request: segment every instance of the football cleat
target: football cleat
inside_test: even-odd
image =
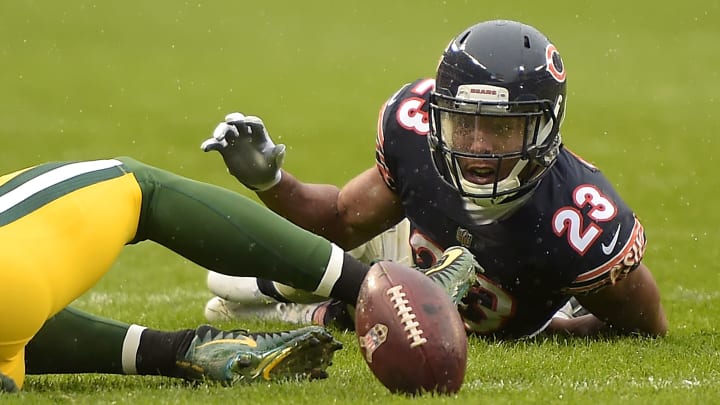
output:
[[[333,337],[327,330],[319,326],[310,326],[290,331],[251,333],[241,330],[223,331],[208,325],[204,325],[196,328],[196,334],[184,356],[177,360],[178,367],[184,371],[184,377],[189,380],[202,380],[219,382],[224,385],[230,385],[237,382],[273,381],[327,378],[326,368],[331,365],[334,352],[342,348],[342,344]]]
[[[554,314],[552,318],[567,319],[571,319],[574,317],[573,314],[573,309],[572,304],[568,301]]]
[[[206,304],[204,311],[205,318],[210,322],[225,322],[235,320],[251,319],[255,318],[260,319],[267,319],[270,314],[274,311],[274,304],[256,303],[258,304],[250,304],[235,302],[216,296],[209,300]]]
[[[571,297],[553,316],[553,318],[570,319],[580,317],[591,313],[584,307],[583,307],[575,297]]]
[[[434,282],[445,290],[455,305],[459,305],[476,280],[476,272],[484,272],[468,249],[459,246],[455,246],[446,249],[437,264],[427,269],[420,270]]]
[[[207,303],[204,310],[205,318],[210,322],[223,322],[237,320],[257,319],[279,321],[302,325],[309,325],[313,323],[312,315],[321,304],[308,304],[282,303],[278,302],[270,304],[261,303],[255,304],[248,304],[235,302],[218,297],[213,297]]]
[[[571,317],[576,318],[585,315],[590,314],[590,311],[583,307],[575,297],[571,297],[569,301],[568,300],[568,305],[570,305],[571,311]]]
[[[354,314],[355,308],[339,300],[334,299],[318,304],[312,315],[312,324],[334,328],[340,330],[354,330]]]

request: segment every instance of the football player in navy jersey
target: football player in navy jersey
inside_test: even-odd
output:
[[[281,168],[285,147],[273,143],[261,119],[233,112],[202,145],[204,151],[219,150],[231,174],[256,193],[267,206],[300,226],[324,236],[348,250],[358,246],[407,217],[411,224],[409,240],[416,265],[426,268],[436,262],[445,247],[463,245],[472,251],[482,269],[459,307],[470,333],[501,338],[532,336],[542,330],[586,336],[604,333],[664,336],[668,328],[656,281],[642,261],[646,246],[644,226],[602,173],[563,146],[560,130],[566,107],[566,69],[555,45],[537,29],[515,21],[495,20],[472,25],[454,38],[443,53],[434,78],[424,78],[405,85],[389,98],[380,111],[375,156],[377,165],[362,172],[343,187],[303,183]],[[554,314],[574,296],[590,314],[569,319],[553,318]]]

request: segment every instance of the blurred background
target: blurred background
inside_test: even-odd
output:
[[[568,71],[568,111],[562,131],[567,146],[601,168],[645,224],[649,244],[645,260],[659,281],[672,323],[682,329],[684,314],[720,300],[718,271],[720,210],[716,209],[719,181],[720,128],[720,0],[689,0],[675,4],[652,1],[497,2],[479,1],[378,1],[349,2],[243,1],[171,1],[9,0],[0,2],[0,173],[46,161],[101,158],[128,155],[183,175],[229,187],[254,198],[227,174],[218,154],[203,154],[198,147],[227,112],[237,111],[262,117],[276,142],[288,144],[286,168],[305,181],[341,184],[374,163],[375,126],[379,106],[403,84],[423,76],[432,76],[440,54],[450,39],[470,24],[487,19],[504,18],[530,23],[549,36],[559,49]],[[102,284],[80,303],[101,312],[122,314],[121,297],[133,292],[146,293],[171,309],[178,299],[197,299],[197,320],[206,296],[203,273],[177,269],[194,266],[154,246],[132,247]],[[148,312],[143,318],[165,324],[167,314]],[[166,286],[169,276],[175,281],[165,296],[151,295]],[[693,322],[712,328],[709,319],[698,313]]]

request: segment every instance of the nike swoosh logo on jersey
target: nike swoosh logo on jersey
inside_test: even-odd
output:
[[[606,245],[603,243],[601,243],[601,247],[604,254],[606,255],[610,255],[613,251],[616,245],[618,240],[619,234],[621,228],[621,224],[618,224],[618,226],[613,238],[610,243]]]
[[[463,250],[459,248],[454,249],[446,252],[442,259],[443,259],[442,263],[437,265],[430,271],[424,274],[428,276],[442,270],[453,262],[460,256],[463,254]]]

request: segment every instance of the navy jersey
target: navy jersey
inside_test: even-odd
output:
[[[434,85],[433,79],[423,79],[407,85],[393,95],[383,107],[379,118],[376,156],[377,166],[387,185],[399,195],[411,225],[410,241],[416,265],[424,268],[434,264],[446,247],[462,244],[471,250],[484,271],[477,274],[477,281],[460,310],[469,329],[477,334],[508,338],[528,336],[543,328],[570,296],[594,291],[620,279],[639,264],[645,249],[645,235],[640,222],[603,175],[594,167],[562,147],[556,162],[531,195],[508,215],[492,221],[478,221],[463,198],[437,174],[432,162],[426,137],[429,131],[428,109],[430,92]]]

